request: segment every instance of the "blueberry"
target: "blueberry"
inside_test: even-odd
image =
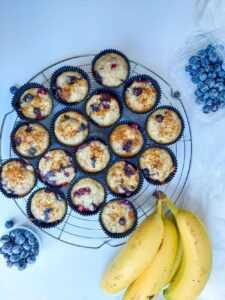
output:
[[[36,248],[32,248],[30,252],[32,254],[35,256],[37,256],[39,253],[39,247],[34,247]]]
[[[0,239],[2,241],[6,242],[10,241],[10,236],[8,235],[3,235]]]
[[[12,263],[18,262],[20,260],[20,256],[16,254],[12,254],[9,259]]]
[[[200,66],[200,62],[198,62],[192,65],[192,69],[197,71],[198,69],[199,71]]]
[[[222,70],[218,72],[218,76],[221,78],[225,78],[225,71],[223,70]]]
[[[34,236],[30,236],[28,239],[28,241],[29,245],[33,246],[34,244],[35,246],[36,240]]]
[[[18,245],[14,245],[12,249],[12,253],[15,254],[20,254],[22,250],[22,247]]]
[[[207,79],[205,82],[208,86],[210,88],[214,87],[215,83],[215,80],[211,79]]]
[[[185,70],[186,72],[190,72],[192,69],[191,65],[187,65],[186,67],[185,65]]]
[[[10,93],[14,95],[14,93],[15,95],[18,90],[18,87],[15,86],[11,86],[10,89]]]
[[[202,110],[203,110],[203,113],[208,114],[210,112],[211,108],[209,105],[205,105]]]
[[[197,56],[192,56],[191,58],[190,56],[189,63],[189,64],[193,65],[197,63],[199,63],[200,58]]]
[[[119,220],[119,224],[123,226],[126,224],[126,219],[123,217],[122,216]]]
[[[77,80],[78,78],[74,76],[67,76],[66,80],[69,85],[74,84]]]
[[[197,54],[199,56],[204,57],[207,53],[205,49],[202,49],[198,51]]]
[[[202,93],[204,93],[208,91],[209,89],[209,88],[206,84],[202,84],[204,85],[201,85],[200,89]]]
[[[201,57],[201,61],[199,62],[201,62],[201,66],[205,68],[206,71],[206,67],[209,71],[209,63],[207,58],[205,57]]]
[[[18,245],[22,245],[25,241],[25,236],[24,238],[23,234],[20,233],[16,235],[15,239],[15,243]]]
[[[198,104],[203,104],[204,102],[204,98],[200,96],[201,97],[196,97],[195,103],[196,102]]]
[[[31,245],[26,241],[23,245],[23,249],[27,251],[29,251],[31,249]]]
[[[213,78],[214,80],[217,76],[215,72],[209,72],[208,74],[208,78]]]
[[[225,100],[221,100],[219,106],[221,108],[225,108]]]
[[[11,254],[5,253],[4,252],[3,256],[5,259],[9,259],[10,255]]]
[[[11,243],[10,241],[5,243],[4,244],[1,249],[2,253],[5,254],[10,254],[12,252],[13,244],[14,243]]]
[[[35,156],[35,155],[37,151],[37,149],[36,148],[32,146],[32,148],[31,146],[28,150],[28,155],[31,157]]]
[[[23,101],[25,102],[29,102],[33,100],[34,96],[29,93],[27,94],[23,97]]]
[[[200,80],[197,76],[193,76],[191,79],[192,82],[196,84],[200,82]]]
[[[143,90],[141,90],[143,89],[139,87],[135,87],[135,89],[134,87],[132,91],[135,96],[140,96],[141,95]]]
[[[206,104],[211,107],[213,104],[213,99],[209,98],[206,100]]]
[[[26,269],[27,265],[27,263],[25,259],[23,259],[19,261],[18,270],[22,271],[22,270]]]
[[[210,52],[209,55],[209,61],[213,63],[217,62],[219,59],[219,58],[216,52],[212,51],[214,52]]]
[[[6,265],[7,263],[7,265],[10,269],[12,267],[14,263],[9,260],[11,259],[8,259]]]
[[[5,227],[8,229],[12,228],[14,225],[14,221],[13,220],[9,220],[5,222]]]
[[[34,263],[36,261],[36,257],[33,255],[31,255],[26,258],[26,262],[30,264]]]
[[[23,249],[20,253],[19,258],[20,256],[20,259],[26,258],[29,254],[29,252],[24,250]]]
[[[213,111],[211,112],[216,112],[219,108],[218,104],[214,104],[211,109]]]
[[[30,232],[26,230],[25,230],[23,234],[25,237],[25,238],[29,239],[29,237],[33,237],[33,234]]]
[[[199,97],[203,95],[203,93],[198,89],[193,93],[198,97]]]
[[[212,88],[209,93],[212,98],[214,98],[218,97],[218,91],[214,88]]]

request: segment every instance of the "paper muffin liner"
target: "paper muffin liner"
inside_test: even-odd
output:
[[[45,154],[41,156],[37,164],[37,174],[40,181],[49,187],[55,189],[63,188],[64,187],[68,187],[72,181],[76,178],[78,172],[76,164],[73,156],[68,150],[60,148],[61,147],[54,147],[50,149],[45,153]],[[45,155],[49,152],[53,151],[54,150],[61,150],[65,152],[72,160],[72,165],[75,171],[75,175],[73,179],[69,182],[66,184],[56,185],[49,183],[46,181],[44,179],[39,169],[39,165],[40,161],[43,157]]]
[[[85,71],[78,67],[72,66],[64,66],[58,69],[52,74],[50,82],[50,87],[52,94],[56,100],[64,105],[68,106],[72,106],[77,105],[83,102],[87,97],[89,93],[91,87],[90,80],[88,75]],[[69,72],[68,71],[76,72],[80,73],[85,80],[87,80],[88,86],[88,90],[86,95],[83,99],[78,102],[67,102],[60,97],[57,92],[56,79],[57,81],[58,76],[65,72]]]
[[[20,158],[11,158],[6,160],[1,164],[0,169],[0,191],[7,197],[12,199],[21,198],[22,198],[28,195],[33,190],[37,183],[37,174],[33,165]],[[17,161],[21,162],[25,165],[28,165],[32,167],[35,178],[34,184],[32,188],[26,193],[22,195],[19,195],[7,192],[2,185],[1,177],[2,169],[3,166],[12,161]]]
[[[107,88],[115,88],[119,87],[129,78],[130,72],[130,63],[128,59],[123,53],[116,49],[105,49],[97,54],[94,58],[92,62],[92,74],[97,83]],[[127,63],[128,69],[128,74],[126,79],[120,84],[116,86],[108,86],[103,84],[101,79],[99,75],[95,72],[94,67],[97,60],[102,56],[109,53],[115,53],[119,55],[124,58]]]
[[[105,88],[99,88],[95,90],[94,90],[89,96],[85,105],[85,114],[90,121],[96,126],[103,129],[112,127],[113,126],[117,123],[118,123],[121,118],[122,118],[123,112],[123,106],[120,99],[119,95],[117,94],[113,91],[109,89]],[[117,100],[120,110],[120,115],[119,117],[113,124],[105,126],[100,125],[91,118],[92,117],[87,114],[87,104],[90,98],[96,95],[100,94],[102,93],[106,93],[112,95]]]
[[[145,179],[151,184],[156,186],[160,186],[169,183],[173,179],[176,174],[178,166],[177,160],[175,155],[172,151],[172,150],[167,147],[156,144],[155,144],[146,148],[141,154],[139,158],[139,163],[138,161],[139,167]],[[142,155],[145,151],[149,149],[150,148],[155,148],[162,149],[168,152],[172,159],[174,167],[174,171],[162,182],[158,180],[155,180],[149,177],[141,168],[140,163],[140,159]]]
[[[61,223],[62,223],[66,216],[68,209],[68,207],[66,199],[63,193],[60,191],[56,189],[47,187],[43,187],[34,191],[30,196],[27,202],[26,207],[26,212],[28,217],[30,221],[38,227],[44,229],[51,228],[55,227]],[[51,223],[47,223],[41,220],[36,219],[32,213],[31,208],[32,199],[33,197],[38,191],[43,190],[43,189],[56,194],[60,196],[65,202],[66,207],[65,212],[65,213],[62,219],[56,221]]]
[[[140,154],[145,147],[147,143],[147,139],[144,130],[138,122],[134,121],[127,120],[123,120],[114,125],[111,130],[109,134],[109,146],[111,150],[112,153],[117,156],[121,158],[122,159],[129,159],[134,158]],[[139,152],[134,155],[130,156],[122,156],[113,151],[113,147],[111,145],[110,141],[110,137],[112,133],[118,126],[123,125],[131,125],[134,124],[138,126],[138,128],[142,135],[143,139],[143,144]]]
[[[65,108],[57,112],[54,116],[51,122],[50,129],[50,133],[52,137],[56,140],[58,144],[62,145],[63,147],[70,148],[75,148],[82,144],[83,143],[87,140],[90,134],[90,125],[88,121],[89,121],[87,117],[81,110],[75,109],[71,107],[72,108]],[[71,145],[65,144],[56,137],[55,130],[54,130],[56,119],[62,114],[67,112],[75,112],[81,114],[87,121],[88,130],[88,134],[84,141],[77,145]]]
[[[19,122],[13,130],[11,134],[11,143],[14,153],[20,157],[27,160],[37,159],[39,158],[46,153],[49,149],[51,145],[51,135],[47,127],[41,123],[39,123],[34,121],[32,122]],[[47,148],[40,154],[36,156],[31,157],[29,156],[22,155],[16,148],[15,137],[16,131],[21,127],[25,125],[31,125],[33,124],[37,124],[43,127],[48,132],[49,136],[49,143]]]
[[[132,233],[135,229],[137,227],[138,221],[137,215],[137,211],[133,204],[128,200],[123,199],[119,198],[117,199],[113,199],[104,204],[100,211],[99,218],[99,222],[103,231],[110,237],[113,238],[122,238],[126,237]],[[119,200],[126,201],[126,205],[127,203],[133,209],[135,216],[135,220],[133,226],[126,231],[122,233],[113,233],[108,230],[105,226],[102,220],[102,216],[104,212],[104,207],[109,203],[110,203],[114,201],[118,201]]]
[[[109,190],[112,195],[118,198],[129,198],[133,196],[138,194],[142,188],[143,186],[143,182],[144,182],[142,173],[138,166],[137,166],[132,162],[125,159],[121,159],[112,163],[108,168],[105,175],[105,181],[107,186]],[[130,165],[134,167],[139,173],[139,182],[138,186],[135,191],[128,193],[130,194],[121,193],[117,193],[111,189],[109,183],[108,185],[107,176],[109,171],[114,164],[118,163],[119,162],[125,162]]]
[[[150,76],[145,74],[141,74],[143,75],[137,75],[130,78],[126,81],[123,90],[123,95],[124,103],[128,109],[129,110],[136,114],[143,114],[148,113],[155,109],[159,103],[162,95],[161,88],[157,81]],[[155,103],[148,111],[142,112],[137,112],[127,105],[125,98],[125,93],[127,89],[134,81],[146,81],[150,82],[155,89],[157,94]]]
[[[81,177],[72,181],[72,182],[70,185],[70,187],[67,194],[67,201],[72,210],[73,210],[80,215],[87,216],[89,216],[97,214],[106,201],[108,194],[108,193],[105,187],[101,181],[95,178],[90,177],[92,176],[87,176],[85,175]],[[104,199],[101,204],[97,207],[96,206],[96,210],[92,211],[88,211],[88,210],[82,212],[78,210],[76,206],[73,202],[71,198],[71,192],[75,184],[78,183],[81,179],[85,179],[83,178],[89,178],[93,179],[99,183],[100,183],[104,190]]]
[[[75,157],[76,163],[80,170],[85,173],[91,175],[96,175],[101,173],[105,171],[110,163],[110,162],[112,158],[112,153],[110,148],[105,141],[101,138],[96,136],[91,136],[93,137],[90,137],[82,144],[75,149]],[[79,163],[79,162],[76,157],[76,152],[81,148],[90,143],[92,141],[100,141],[102,143],[107,146],[109,152],[110,158],[110,159],[107,165],[102,170],[95,172],[90,172],[82,168],[82,167]]]
[[[16,111],[19,117],[23,120],[29,121],[31,122],[40,121],[48,118],[51,114],[53,110],[54,106],[54,102],[51,96],[51,94],[49,90],[45,86],[38,83],[33,82],[29,83],[29,82],[17,89],[17,90],[13,96],[12,101],[12,106]],[[32,119],[34,118],[29,118],[23,115],[19,108],[18,103],[23,93],[30,88],[39,88],[43,89],[47,92],[50,97],[52,101],[52,108],[49,114],[46,116],[42,118]]]
[[[179,140],[180,140],[183,135],[183,134],[185,127],[184,121],[181,114],[175,107],[168,105],[157,106],[154,110],[151,111],[146,120],[145,124],[145,128],[148,138],[155,143],[159,145],[164,145],[166,146],[174,144]],[[149,134],[147,128],[148,121],[151,115],[160,109],[168,109],[175,112],[178,116],[181,122],[181,131],[180,133],[175,140],[167,143],[161,143],[153,139]]]

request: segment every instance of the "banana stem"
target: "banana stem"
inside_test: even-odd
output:
[[[179,210],[174,204],[172,201],[164,192],[160,191],[155,191],[153,194],[153,195],[158,201],[158,203],[163,203],[170,209],[174,216],[176,216],[177,215]]]

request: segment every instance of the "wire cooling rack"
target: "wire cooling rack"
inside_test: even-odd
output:
[[[141,74],[147,74],[157,80],[162,90],[161,105],[170,105],[176,108],[181,114],[184,120],[185,127],[183,136],[177,143],[169,147],[175,153],[178,163],[178,169],[176,174],[172,181],[167,184],[160,187],[161,190],[165,192],[177,203],[182,200],[180,199],[188,178],[190,170],[192,158],[192,140],[190,124],[183,104],[181,98],[179,91],[175,91],[168,82],[155,72],[147,67],[130,59],[131,71],[130,76]],[[120,239],[113,239],[108,237],[102,230],[98,221],[98,215],[88,217],[79,215],[69,208],[64,222],[52,229],[44,229],[43,231],[50,236],[60,241],[74,246],[94,249],[98,249],[106,245],[113,247],[119,246],[126,242],[126,238]],[[92,77],[91,70],[91,62],[94,56],[93,54],[88,54],[69,58],[59,61],[49,66],[42,70],[30,79],[29,82],[37,82],[49,87],[50,79],[53,72],[62,66],[67,65],[79,66],[90,75],[92,90],[99,87]],[[2,161],[15,156],[12,149],[10,139],[10,133],[19,121],[16,112],[13,110],[4,115],[0,130],[0,160]],[[143,187],[139,193],[131,198],[131,200],[137,209],[139,223],[152,211],[154,204],[151,195],[156,188],[145,181]],[[137,115],[130,112],[126,114],[126,119],[139,121],[144,122],[147,116]],[[15,203],[22,213],[26,215],[26,199],[15,199]],[[63,108],[61,104],[55,102],[54,113]],[[116,91],[121,94],[122,90],[120,88]],[[43,185],[39,182],[37,188]],[[114,197],[110,196],[106,200]]]

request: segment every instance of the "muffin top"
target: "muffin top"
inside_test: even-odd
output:
[[[49,146],[50,140],[49,134],[46,128],[42,125],[38,123],[25,123],[18,127],[13,135],[12,140],[14,145],[17,152],[23,156],[29,158],[33,158],[38,156],[45,152]]]
[[[147,131],[150,138],[158,143],[162,144],[166,144],[175,142],[182,132],[183,128],[182,120],[178,113],[171,108],[159,108],[151,114],[149,116],[147,122]]]
[[[36,178],[33,166],[21,160],[16,159],[12,159],[6,163],[1,167],[1,184],[2,188],[6,193],[14,195],[23,196],[29,193],[33,188],[35,184],[36,180]]]
[[[39,173],[41,178],[43,182],[52,186],[63,186],[69,184],[75,176],[76,174],[75,169],[73,165],[73,161],[71,156],[63,150],[59,149],[55,149],[47,152],[40,160],[38,166]]]
[[[109,232],[115,234],[120,234],[125,233],[134,227],[136,223],[136,212],[134,208],[128,200],[124,200],[118,199],[117,200],[113,200],[108,202],[104,207],[101,214],[101,221],[104,228]]]
[[[113,164],[108,171],[107,176],[107,182],[111,190],[115,193],[123,195],[130,196],[133,192],[137,190],[140,181],[140,177],[138,169],[132,164],[128,162],[124,161],[120,161]]]
[[[33,194],[31,201],[31,212],[34,218],[45,223],[53,223],[62,220],[65,215],[67,207],[66,204],[65,200],[57,193],[46,188],[42,188]]]
[[[128,78],[129,72],[129,66],[127,60],[121,55],[117,53],[112,52],[108,52],[108,53],[101,55],[95,62],[93,67],[94,75],[95,76],[97,81],[103,85],[109,87],[115,87],[120,85]]]
[[[57,76],[55,84],[56,85],[57,93],[58,97],[63,101],[67,103],[77,103],[82,101],[87,96],[89,88],[89,85],[87,79],[83,77],[84,76],[80,73],[75,71],[66,71],[61,73],[61,74]]]
[[[168,179],[171,174],[173,174],[176,168],[172,157],[168,150],[163,148],[151,147],[144,151],[140,158],[140,167],[145,175],[146,179],[152,179],[153,181],[157,181],[161,183]]]
[[[89,213],[96,212],[101,204],[104,202],[105,196],[105,191],[101,183],[91,178],[87,177],[88,178],[83,178],[74,184],[70,192],[70,197],[73,204],[76,209],[77,210],[81,213]]]
[[[26,118],[34,120],[40,120],[45,118],[50,115],[52,109],[53,103],[47,90],[47,89],[39,87],[34,87],[36,88],[30,88],[24,91],[20,97],[17,103],[18,108],[22,115]]]
[[[135,80],[126,88],[125,93],[125,101],[128,107],[133,111],[139,113],[144,113],[149,111],[154,107],[157,102],[158,96],[158,92],[151,82],[150,80]]]
[[[128,124],[121,124],[116,127],[112,132],[110,136],[110,144],[114,152],[118,155],[122,157],[131,157],[136,155],[141,149],[144,143],[144,140],[141,132],[137,123],[130,123]]]
[[[80,146],[76,152],[76,158],[78,163],[82,169],[88,172],[94,173],[98,172],[102,170],[106,167],[110,160],[110,155],[109,151],[108,146],[99,140],[92,140]]]
[[[55,135],[59,142],[60,142],[68,146],[76,146],[80,144],[87,138],[89,131],[88,126],[88,122],[87,120],[82,114],[75,111],[67,111],[60,114],[59,115],[56,119],[54,123],[54,131]]]
[[[104,127],[110,126],[116,122],[119,119],[120,115],[120,107],[117,98],[112,94],[105,92],[101,92],[90,97],[86,105],[86,112],[89,117],[98,125]]]

